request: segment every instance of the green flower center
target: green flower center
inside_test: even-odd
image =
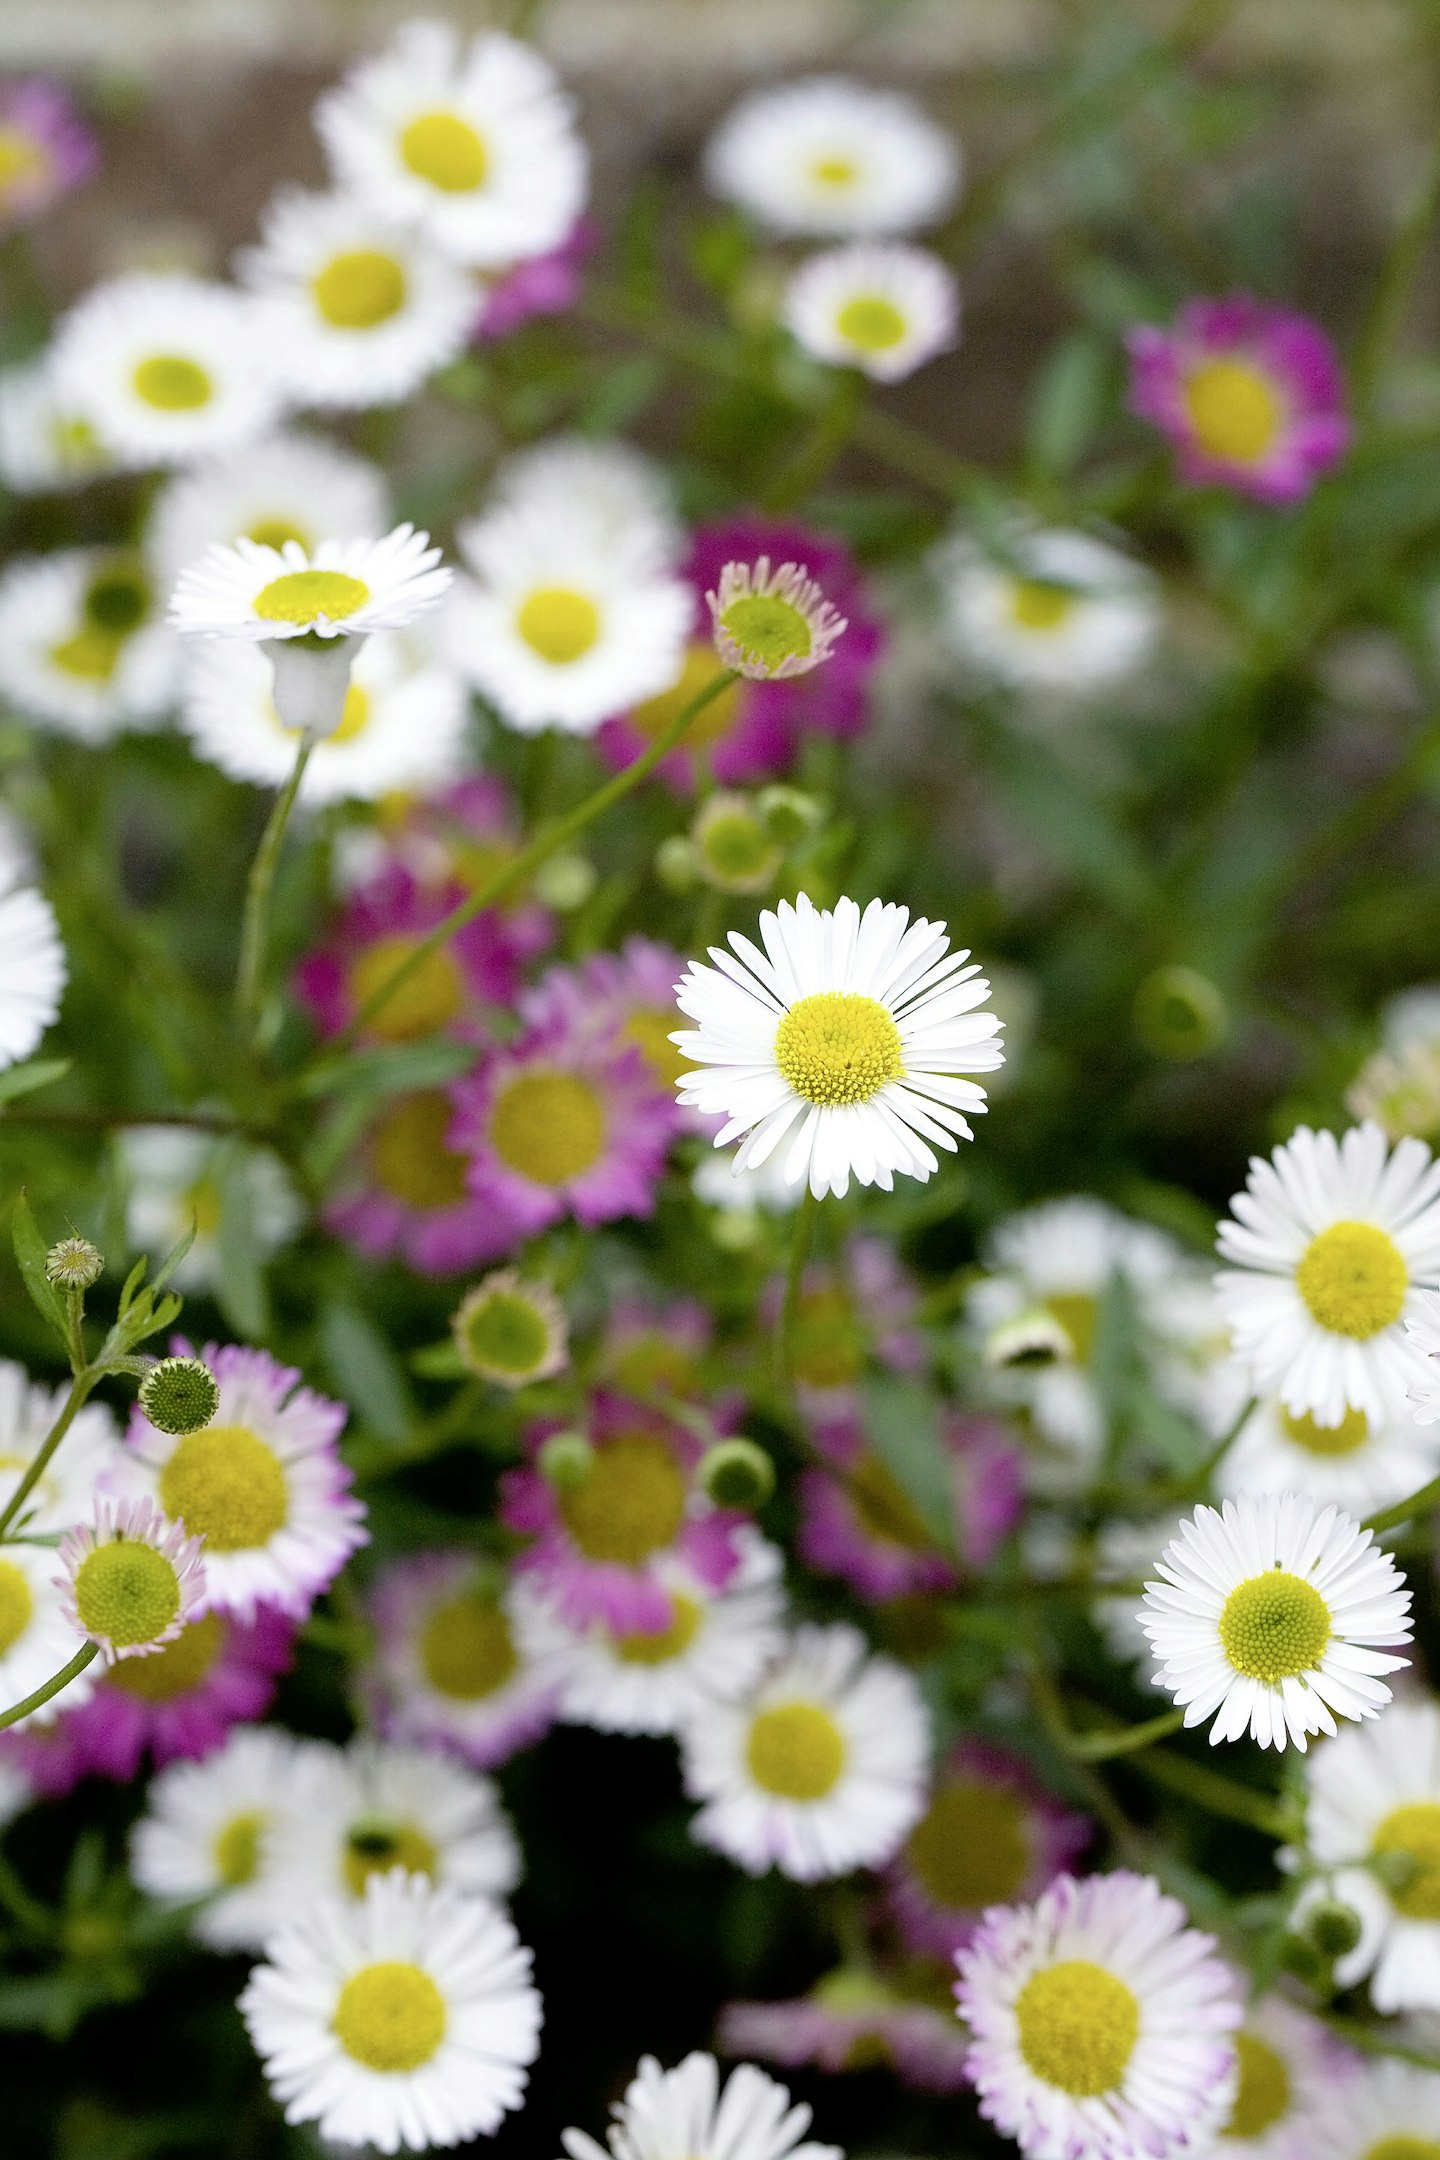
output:
[[[892,348],[903,340],[907,330],[906,318],[892,302],[878,295],[855,296],[841,308],[836,318],[836,328],[842,338],[863,352],[882,352]]]
[[[400,1867],[408,1873],[433,1877],[437,1856],[434,1845],[415,1824],[373,1816],[353,1823],[346,1833],[343,1875],[352,1896],[363,1898],[369,1877]]]
[[[809,1802],[819,1801],[833,1789],[843,1773],[847,1752],[845,1739],[830,1712],[816,1704],[796,1702],[758,1713],[751,1725],[747,1750],[748,1767],[755,1782],[765,1791],[790,1801]]]
[[[1235,1672],[1271,1687],[1316,1667],[1332,1636],[1331,1614],[1326,1602],[1312,1584],[1278,1567],[1240,1583],[1228,1596],[1217,1627],[1225,1654]]]
[[[437,1605],[426,1622],[420,1642],[420,1658],[427,1681],[436,1692],[458,1702],[476,1702],[500,1690],[514,1675],[519,1662],[508,1619],[496,1604],[477,1595],[462,1595]]]
[[[1070,1340],[1075,1361],[1080,1364],[1087,1364],[1092,1357],[1099,1318],[1099,1299],[1092,1294],[1058,1292],[1045,1299],[1045,1308]]]
[[[0,1560],[0,1655],[7,1653],[24,1634],[32,1618],[34,1606],[33,1595],[27,1578],[13,1562]]]
[[[413,1209],[432,1211],[459,1205],[467,1196],[465,1158],[449,1150],[446,1139],[455,1114],[447,1096],[438,1091],[424,1091],[401,1099],[378,1120],[369,1142],[372,1172],[383,1190]]]
[[[747,809],[733,808],[703,818],[695,835],[702,860],[715,882],[723,888],[743,890],[757,888],[769,882],[782,861],[782,851],[756,816]]]
[[[342,1986],[333,2019],[333,2031],[348,2054],[367,2068],[380,2073],[401,2074],[415,2070],[434,2056],[445,2036],[448,2016],[442,1995],[432,1979],[415,1964],[399,1960],[377,1962],[356,1972]]]
[[[1010,593],[1010,613],[1015,624],[1026,631],[1045,633],[1059,629],[1074,612],[1077,603],[1075,591],[1061,584],[1040,579],[1021,578],[1014,581]]]
[[[404,130],[399,141],[402,160],[411,172],[445,193],[471,192],[484,184],[490,164],[486,144],[472,125],[455,113],[441,110],[417,116]]]
[[[1237,2093],[1231,2117],[1222,2134],[1233,2139],[1253,2139],[1261,2136],[1284,2118],[1291,2105],[1290,2075],[1283,2059],[1269,2044],[1244,2031],[1235,2037],[1239,2075]]]
[[[822,992],[797,1000],[782,1017],[776,1032],[774,1056],[781,1075],[802,1098],[825,1107],[865,1102],[903,1073],[901,1037],[889,1010],[877,1000],[856,992]]]
[[[1374,1854],[1402,1853],[1414,1863],[1415,1873],[1403,1887],[1387,1889],[1395,1909],[1408,1918],[1430,1921],[1440,1920],[1440,1803],[1418,1802],[1401,1806],[1386,1816],[1375,1832],[1372,1849]]]
[[[213,397],[213,384],[207,371],[190,358],[178,355],[153,355],[140,362],[132,373],[132,389],[142,402],[162,412],[181,412],[202,409]]]
[[[672,1544],[685,1516],[686,1478],[671,1449],[656,1434],[622,1434],[596,1449],[590,1467],[560,1499],[560,1511],[573,1540],[588,1559],[637,1568],[655,1552]]]
[[[698,1603],[682,1593],[671,1593],[672,1617],[668,1628],[652,1633],[623,1633],[612,1638],[615,1655],[623,1662],[648,1666],[657,1666],[681,1656],[694,1639],[702,1619],[702,1609]]]
[[[386,1042],[409,1042],[437,1033],[455,1018],[464,1001],[464,987],[457,964],[449,951],[442,947],[424,956],[366,1024],[367,1032]],[[417,948],[418,938],[393,934],[376,940],[356,957],[349,968],[350,999],[357,1010],[361,1010]]]
[[[506,1378],[521,1379],[535,1372],[544,1361],[550,1345],[550,1331],[544,1314],[520,1292],[495,1289],[464,1312],[458,1324],[466,1346],[481,1372],[495,1372]]]
[[[222,1883],[231,1888],[240,1887],[253,1880],[259,1864],[263,1836],[269,1822],[265,1812],[256,1810],[237,1815],[224,1825],[212,1841],[212,1856],[216,1871]]]
[[[536,1070],[514,1079],[499,1093],[491,1113],[489,1135],[494,1150],[506,1167],[532,1182],[554,1189],[585,1173],[599,1158],[606,1142],[605,1108],[592,1086],[574,1074]]]
[[[261,1548],[286,1524],[290,1501],[284,1471],[272,1447],[247,1426],[217,1423],[183,1437],[161,1472],[159,1487],[161,1506],[172,1519],[183,1520],[189,1533],[203,1535],[211,1552],[228,1552]]]
[[[155,1703],[172,1701],[194,1690],[206,1679],[224,1647],[228,1625],[218,1614],[207,1614],[184,1627],[178,1637],[147,1658],[121,1661],[108,1675],[107,1684],[141,1700]]]
[[[1392,1238],[1370,1223],[1340,1220],[1314,1238],[1302,1256],[1296,1274],[1296,1284],[1307,1307],[1321,1328],[1355,1339],[1367,1340],[1393,1324],[1401,1314],[1409,1279],[1408,1265]]]
[[[393,257],[377,250],[361,249],[338,254],[312,278],[311,293],[318,312],[331,327],[343,330],[370,330],[390,320],[403,310],[407,297],[407,279],[403,265]]]
[[[1022,1989],[1015,2004],[1021,2053],[1036,2077],[1076,2098],[1097,2097],[1119,2089],[1140,2032],[1140,2006],[1132,1990],[1106,1969],[1088,1960],[1062,1961],[1035,1974]]]
[[[601,632],[600,611],[586,595],[563,587],[547,587],[533,590],[521,605],[516,618],[516,627],[523,640],[544,660],[560,667],[574,663],[595,645]]]
[[[719,616],[723,627],[748,662],[773,674],[787,659],[807,657],[814,643],[811,626],[806,614],[792,602],[775,593],[752,594],[737,596]]]
[[[1031,1859],[1022,1804],[1013,1794],[975,1778],[963,1778],[939,1787],[925,1816],[911,1834],[906,1849],[907,1861],[932,1901],[948,1910],[970,1911],[1011,1900],[1027,1877]]]
[[[263,587],[252,603],[254,611],[262,620],[298,625],[311,624],[322,618],[337,624],[361,609],[371,597],[369,588],[359,579],[331,570],[307,569],[286,573]]]
[[[118,1650],[152,1642],[172,1625],[180,1612],[180,1584],[174,1564],[154,1547],[142,1541],[120,1539],[98,1546],[82,1560],[74,1578],[76,1606],[84,1633],[107,1640]]]
[[[1279,1422],[1290,1441],[1308,1454],[1324,1458],[1346,1457],[1364,1447],[1369,1437],[1368,1418],[1363,1410],[1349,1408],[1336,1426],[1320,1426],[1309,1412],[1298,1415],[1282,1409]]]
[[[1184,386],[1184,399],[1195,436],[1203,452],[1216,459],[1243,464],[1255,463],[1269,451],[1282,424],[1282,406],[1272,386],[1256,369],[1232,360],[1216,360],[1201,365],[1190,374]]]

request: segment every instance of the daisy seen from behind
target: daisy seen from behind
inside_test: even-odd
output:
[[[881,383],[901,380],[957,341],[960,299],[955,279],[938,257],[915,247],[869,243],[835,249],[812,256],[795,271],[786,286],[781,313],[786,328],[813,357],[834,366],[851,367]]]
[[[622,2100],[612,2109],[615,2119],[607,2134],[608,2148],[586,2133],[573,2127],[562,2132],[562,2142],[571,2160],[842,2160],[841,2149],[806,2139],[812,2112],[805,2104],[790,2105],[789,2090],[749,2063],[735,2067],[722,2089],[715,2057],[695,2051],[669,2072],[652,2057],[644,2057]]]
[[[929,224],[943,215],[958,191],[962,167],[957,144],[908,98],[840,77],[820,77],[751,93],[726,116],[707,145],[704,174],[713,193],[736,203],[774,232],[829,237],[898,235]]]

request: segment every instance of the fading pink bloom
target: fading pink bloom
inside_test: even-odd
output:
[[[1237,294],[1224,300],[1195,299],[1185,305],[1171,326],[1138,325],[1126,339],[1132,363],[1130,408],[1162,430],[1176,446],[1181,476],[1192,485],[1220,484],[1272,505],[1298,501],[1345,452],[1353,431],[1343,408],[1345,388],[1332,341],[1313,321],[1295,312]]]
[[[517,263],[487,281],[479,311],[471,332],[471,343],[486,344],[508,337],[533,318],[565,314],[579,299],[585,266],[598,244],[600,232],[594,220],[582,216],[559,245],[545,253]]]
[[[35,76],[0,87],[0,231],[28,223],[89,178],[98,163],[98,142],[92,130],[84,123],[68,90],[48,79]]]
[[[871,1972],[842,1969],[826,1977],[808,1996],[784,2002],[735,2002],[722,2008],[717,2029],[718,2047],[727,2055],[777,2063],[794,2069],[810,2064],[832,2074],[880,2066],[892,2068],[905,2084],[924,2091],[947,2093],[964,2089],[969,2041],[948,2005],[913,1998]]]

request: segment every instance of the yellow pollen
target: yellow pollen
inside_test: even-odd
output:
[[[1310,1455],[1326,1458],[1345,1457],[1363,1448],[1369,1437],[1368,1418],[1363,1410],[1349,1408],[1337,1426],[1319,1425],[1310,1413],[1298,1415],[1282,1409],[1279,1422],[1290,1441]]]
[[[847,1752],[846,1741],[830,1712],[816,1703],[794,1702],[758,1713],[751,1724],[746,1759],[752,1777],[763,1790],[782,1798],[799,1802],[816,1802],[831,1792],[843,1773]]]
[[[1021,2052],[1029,2068],[1038,2078],[1075,2098],[1097,2097],[1120,2088],[1140,2031],[1140,2006],[1132,1990],[1106,1969],[1088,1960],[1069,1960],[1040,1970],[1026,1983],[1015,2003]]]
[[[76,1605],[82,1628],[89,1635],[106,1638],[118,1650],[152,1642],[171,1626],[180,1612],[180,1585],[174,1564],[153,1546],[139,1540],[118,1539],[96,1547],[80,1564],[74,1579]]]
[[[207,405],[213,396],[213,385],[206,370],[189,358],[177,355],[154,355],[139,363],[132,374],[132,387],[138,399],[155,409],[166,412],[195,411]]]
[[[248,1426],[215,1424],[181,1438],[161,1473],[159,1487],[161,1506],[172,1519],[183,1519],[189,1533],[204,1535],[210,1553],[249,1550],[264,1546],[288,1520],[289,1498],[285,1473],[272,1447]]]
[[[279,553],[288,542],[294,542],[308,551],[314,543],[315,535],[302,529],[285,516],[260,517],[244,536],[257,545],[267,546]]]
[[[865,1368],[864,1346],[852,1300],[844,1288],[833,1286],[801,1293],[796,1318],[792,1364],[796,1378],[815,1388],[837,1388],[858,1382]]]
[[[212,1843],[212,1856],[216,1871],[222,1883],[231,1888],[243,1886],[253,1880],[259,1865],[263,1835],[268,1825],[267,1815],[260,1811],[252,1811],[235,1816],[221,1828]]]
[[[669,1039],[670,1032],[684,1023],[677,1009],[640,1008],[632,1012],[620,1030],[621,1037],[639,1050],[668,1096],[672,1092],[676,1082],[692,1068],[691,1063]]]
[[[108,1675],[107,1684],[141,1700],[155,1703],[171,1701],[194,1690],[207,1678],[223,1648],[227,1632],[227,1624],[218,1614],[207,1614],[184,1627],[178,1637],[147,1658],[120,1661]]]
[[[696,643],[689,645],[680,677],[673,687],[638,705],[630,716],[635,726],[650,741],[662,736],[688,704],[723,670],[712,645]],[[724,738],[734,723],[740,707],[740,685],[734,682],[712,700],[686,730],[685,747],[691,749],[705,748]]]
[[[318,312],[330,326],[342,330],[371,330],[392,319],[403,310],[407,297],[407,278],[403,265],[393,257],[376,250],[351,250],[335,256],[312,278],[311,291]]]
[[[25,1633],[33,1613],[33,1596],[27,1578],[13,1562],[0,1560],[0,1655],[7,1653]]]
[[[204,1177],[187,1190],[182,1200],[180,1212],[184,1219],[184,1227],[189,1228],[189,1220],[193,1216],[197,1237],[208,1238],[215,1236],[220,1227],[222,1204],[219,1186],[213,1177]]]
[[[456,1206],[466,1198],[466,1159],[448,1149],[447,1135],[455,1113],[445,1094],[427,1090],[401,1099],[378,1120],[369,1143],[372,1172],[383,1190],[415,1210],[430,1211]]]
[[[425,956],[367,1023],[367,1031],[385,1042],[408,1042],[436,1033],[456,1017],[464,1001],[464,988],[459,969],[448,949],[440,948]],[[348,971],[351,1002],[359,1011],[414,951],[419,939],[403,935],[391,935],[377,940],[354,959]]]
[[[377,1816],[361,1819],[350,1826],[346,1834],[343,1872],[346,1885],[354,1897],[363,1898],[367,1882],[374,1873],[384,1874],[399,1866],[408,1873],[433,1877],[437,1856],[433,1843],[412,1823]]]
[[[518,1657],[507,1617],[496,1604],[477,1595],[461,1595],[436,1606],[426,1622],[420,1644],[420,1657],[426,1680],[437,1693],[459,1702],[476,1702],[497,1691],[509,1681],[518,1667]]]
[[[1290,2075],[1282,2057],[1267,2043],[1243,2031],[1235,2039],[1239,2077],[1237,2094],[1231,2116],[1221,2135],[1239,2139],[1257,2139],[1284,2118],[1291,2105]]]
[[[0,125],[0,204],[27,184],[43,178],[51,170],[51,161],[42,144],[34,136],[19,128]]]
[[[1401,1852],[1415,1863],[1415,1874],[1403,1888],[1390,1888],[1388,1893],[1396,1910],[1408,1918],[1430,1921],[1440,1920],[1440,1804],[1431,1801],[1406,1804],[1388,1814],[1375,1832],[1372,1849],[1375,1854]]]
[[[940,1787],[905,1847],[907,1862],[933,1902],[949,1910],[968,1911],[1007,1901],[1019,1891],[1029,1871],[1030,1859],[1023,1807],[1013,1794],[974,1778],[961,1778]]]
[[[855,160],[846,156],[833,154],[816,159],[811,166],[812,179],[823,187],[829,189],[840,189],[852,186],[858,176],[859,168]]]
[[[848,1472],[843,1484],[862,1530],[873,1539],[912,1551],[927,1549],[934,1542],[924,1522],[891,1472],[877,1457],[866,1452]]]
[[[1087,1293],[1062,1293],[1055,1294],[1045,1299],[1045,1308],[1069,1338],[1076,1363],[1087,1364],[1092,1356],[1099,1315],[1099,1301],[1094,1295]]]
[[[399,2074],[415,2070],[434,2056],[446,2034],[447,2014],[444,2000],[433,1980],[414,1963],[384,1960],[362,1968],[347,1980],[341,1990],[332,2022],[334,2032],[347,2053],[367,2068],[378,2073]]]
[[[1337,1222],[1312,1239],[1300,1261],[1296,1275],[1297,1289],[1320,1327],[1350,1338],[1367,1341],[1400,1318],[1409,1279],[1408,1264],[1390,1236],[1370,1223],[1348,1220]]]
[[[684,1519],[686,1480],[678,1461],[663,1439],[649,1433],[623,1433],[596,1449],[591,1466],[560,1500],[561,1513],[574,1542],[588,1559],[635,1568],[674,1540]]]
[[[440,110],[418,116],[407,125],[400,138],[401,159],[412,173],[446,193],[468,193],[484,185],[490,164],[486,144],[471,124],[453,112]]]
[[[774,1059],[782,1076],[802,1098],[822,1106],[851,1105],[867,1101],[904,1072],[900,1031],[885,1005],[867,996],[848,992],[822,992],[797,1000],[781,1019],[775,1036]]]
[[[1069,619],[1077,604],[1074,591],[1060,584],[1039,579],[1022,578],[1014,581],[1010,590],[1010,612],[1015,625],[1027,631],[1043,633],[1056,631]]]
[[[839,335],[862,352],[881,352],[891,349],[904,338],[907,328],[906,318],[892,302],[879,295],[858,295],[847,302],[839,311],[834,324]]]
[[[1241,1582],[1228,1596],[1217,1625],[1224,1653],[1235,1672],[1271,1687],[1316,1667],[1332,1637],[1331,1615],[1327,1603],[1311,1583],[1278,1567]]]
[[[1216,360],[1201,365],[1189,374],[1184,386],[1184,402],[1199,446],[1208,456],[1231,463],[1250,464],[1263,458],[1274,442],[1284,418],[1281,401],[1269,380],[1252,367],[1232,360]]]
[[[1440,2160],[1440,2140],[1418,2137],[1403,2133],[1386,2137],[1367,2149],[1358,2160]]]
[[[601,630],[600,611],[586,595],[563,587],[543,587],[529,593],[516,616],[516,629],[523,640],[543,659],[552,665],[563,666],[572,664],[595,646]]]
[[[51,647],[49,655],[52,664],[62,672],[79,681],[105,683],[110,681],[123,651],[124,640],[111,632],[88,625]]]
[[[777,593],[749,593],[735,598],[719,617],[724,628],[748,661],[762,666],[773,675],[787,659],[806,657],[812,649],[813,635],[810,620],[800,608]]]
[[[682,1593],[671,1593],[672,1620],[666,1629],[653,1633],[623,1633],[612,1638],[615,1655],[624,1662],[654,1667],[681,1656],[694,1639],[703,1614],[700,1605]]]
[[[284,574],[268,583],[253,600],[254,612],[263,620],[306,626],[322,619],[338,624],[361,609],[370,598],[370,590],[360,579],[332,570],[308,569]]]
[[[606,1142],[605,1107],[593,1089],[575,1074],[533,1070],[511,1081],[498,1095],[491,1113],[489,1139],[497,1155],[507,1168],[535,1183],[556,1189],[584,1173],[600,1158]]]

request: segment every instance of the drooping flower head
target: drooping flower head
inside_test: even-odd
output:
[[[956,195],[960,178],[959,147],[908,98],[840,77],[818,77],[751,93],[726,116],[712,138],[705,156],[706,177],[714,193],[737,203],[775,232],[834,237],[896,235],[936,222]]]
[[[937,256],[909,245],[861,243],[811,255],[789,278],[782,304],[782,320],[799,343],[816,358],[831,365],[854,368],[878,382],[900,381],[957,341],[960,297],[954,276]]]
[[[69,1530],[61,1540],[59,1557],[64,1573],[56,1579],[64,1594],[64,1611],[72,1626],[98,1646],[107,1664],[153,1656],[176,1639],[196,1613],[207,1591],[206,1569],[200,1554],[204,1537],[187,1535],[183,1522],[170,1522],[147,1498],[115,1501],[97,1499],[92,1523]]]
[[[84,184],[98,164],[99,145],[65,88],[49,78],[31,77],[10,83],[0,93],[0,231],[30,223],[57,201]]]
[[[675,2160],[681,2141],[689,2160],[844,2160],[839,2148],[804,2140],[812,2118],[808,2105],[790,2105],[790,2092],[750,2064],[740,2064],[721,2088],[715,2057],[696,2052],[667,2072],[650,2056],[643,2057],[621,2101],[612,2109],[615,2119],[607,2134],[608,2148],[578,2128],[562,2131],[562,2142],[571,2160]]]

